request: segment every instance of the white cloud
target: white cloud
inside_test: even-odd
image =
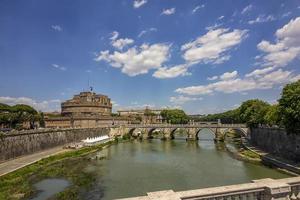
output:
[[[287,12],[282,15],[282,18],[284,18],[289,16],[293,13],[289,11],[290,12]]]
[[[216,23],[212,25],[205,28],[206,30],[211,31],[209,30],[214,30],[218,28],[224,24],[221,23]]]
[[[61,101],[57,99],[46,101],[40,101],[40,102],[30,98],[26,97],[0,97],[0,102],[6,104],[10,105],[23,104],[29,105],[35,108],[36,110],[41,111],[55,111],[60,109],[60,105]]]
[[[242,10],[241,14],[245,14],[250,11],[252,10],[253,6],[251,4],[247,6]]]
[[[221,20],[225,17],[223,15],[219,17],[218,16],[218,20]]]
[[[300,17],[297,18],[292,20],[287,24],[281,28],[276,31],[276,43],[272,44],[268,41],[262,40],[257,46],[258,49],[265,53],[262,57],[263,62],[263,66],[280,67],[286,66],[289,63],[300,56]]]
[[[111,34],[110,40],[116,40],[119,36],[119,32],[115,31],[114,30]]]
[[[65,71],[68,69],[65,67],[63,67],[57,64],[52,64],[52,68],[53,67],[60,70]]]
[[[245,77],[258,77],[267,73],[271,71],[273,71],[273,67],[266,67],[268,68],[258,69],[257,69],[253,71],[252,72],[245,75]]]
[[[58,25],[52,25],[51,28],[56,31],[60,32],[63,31],[62,27]]]
[[[175,14],[176,10],[175,8],[172,8],[168,9],[164,9],[161,14],[162,15],[170,15]]]
[[[181,96],[174,97],[170,97],[170,102],[174,104],[181,105],[191,101],[197,101],[202,100],[201,96],[200,98],[190,97],[179,95]]]
[[[205,5],[203,4],[201,5],[199,5],[195,7],[192,11],[192,13],[194,13],[198,11],[200,9],[205,7]]]
[[[142,30],[139,34],[138,36],[139,38],[148,33],[149,32],[156,32],[157,30],[157,28],[151,28],[147,30]]]
[[[238,74],[237,71],[232,71],[234,72],[227,72],[221,75],[220,78],[222,80],[228,80],[236,78]]]
[[[134,40],[132,39],[126,38],[122,39],[124,38],[119,38],[121,39],[113,40],[111,44],[112,44],[112,46],[120,50],[121,50],[126,46],[134,43]]]
[[[291,82],[295,82],[299,80],[300,80],[300,74],[296,76],[291,79]]]
[[[158,70],[154,72],[153,76],[157,78],[162,79],[174,78],[180,76],[184,76],[191,75],[188,71],[187,73],[188,67],[187,65],[181,64],[183,65],[179,65],[168,68],[166,67],[162,67],[158,69]]]
[[[133,5],[134,8],[138,8],[142,6],[147,3],[147,0],[134,0]]]
[[[139,47],[133,47],[124,52],[115,51],[111,54],[108,50],[104,51],[101,51],[97,58],[94,60],[99,61],[103,60],[109,63],[112,67],[121,68],[122,72],[130,76],[136,76],[136,75],[148,73],[149,70],[153,69],[157,69],[161,67],[163,63],[167,61],[169,57],[170,45],[160,43],[156,44],[151,44],[153,45],[144,44]]]
[[[241,43],[241,41],[247,37],[247,30],[240,30],[236,29],[232,31],[228,29],[219,28],[221,29],[212,30],[208,31],[205,35],[199,37],[195,40],[186,44],[182,45],[181,50],[184,52],[183,57],[187,62],[199,63],[197,62],[220,64],[230,58],[227,54],[230,49],[237,45]]]
[[[248,24],[253,25],[251,24],[262,23],[273,21],[275,20],[275,17],[272,15],[267,15],[269,16],[263,15],[259,15],[256,19],[252,20],[250,20],[249,19]]]
[[[120,50],[121,50],[126,46],[134,43],[134,40],[129,38],[122,38],[118,39],[119,35],[119,32],[115,31],[114,30],[111,34],[110,41],[111,39],[111,45],[116,48]]]
[[[222,79],[216,82],[205,85],[193,86],[181,88],[176,89],[175,92],[182,94],[191,95],[203,95],[212,94],[216,92],[229,93],[239,92],[241,93],[253,90],[257,90],[268,89],[272,88],[277,85],[281,85],[289,82],[299,77],[299,75],[295,75],[288,71],[284,71],[280,69],[267,74],[262,74],[262,72],[260,76],[250,76],[242,78],[237,78],[237,73],[233,75],[229,76],[229,78]],[[234,73],[229,73],[232,74]]]
[[[219,79],[218,78],[218,76],[211,76],[213,77],[208,77],[207,80],[211,81]]]

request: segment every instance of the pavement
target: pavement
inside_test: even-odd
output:
[[[63,149],[63,146],[61,146],[53,148],[38,152],[33,154],[27,155],[10,160],[0,163],[0,176],[2,176],[9,173],[26,166],[36,162],[42,159],[56,154],[61,153],[68,151],[71,151],[68,149]]]

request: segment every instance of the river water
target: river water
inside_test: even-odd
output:
[[[156,139],[145,141],[135,141],[114,145],[97,153],[93,158],[98,157],[107,157],[103,160],[97,160],[88,165],[84,170],[96,172],[97,181],[93,188],[87,192],[81,197],[84,199],[102,199],[107,200],[112,199],[146,195],[147,192],[172,189],[175,191],[195,189],[216,186],[250,182],[251,180],[265,178],[284,178],[288,176],[276,170],[261,165],[257,165],[235,159],[225,149],[222,145],[214,144],[213,137],[209,130],[204,129],[200,134],[200,140],[196,142],[187,142],[181,138],[170,141],[163,141]]]

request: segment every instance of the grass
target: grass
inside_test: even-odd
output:
[[[243,157],[247,158],[251,160],[258,160],[260,161],[261,159],[259,155],[249,150],[246,150],[244,149],[240,151],[239,154]]]
[[[83,172],[82,169],[89,161],[87,157],[88,154],[93,153],[102,149],[103,147],[111,145],[118,142],[117,140],[90,147],[85,147],[81,149],[67,152],[52,156],[44,159],[13,172],[0,177],[0,200],[16,200],[29,198],[30,196],[34,195],[36,191],[34,190],[33,185],[36,182],[46,178],[54,178],[58,177],[67,179],[71,182],[71,186],[64,191],[56,195],[55,199],[65,200],[70,199],[78,199],[78,195],[79,189],[86,188],[92,185],[95,180],[94,175],[90,172]],[[120,142],[123,141],[119,139]]]

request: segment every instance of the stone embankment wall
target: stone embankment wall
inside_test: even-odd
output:
[[[95,128],[93,129],[62,129],[54,130],[56,129],[50,130],[38,130],[23,132],[18,132],[10,134],[4,135],[0,135],[0,162],[6,160],[29,154],[43,150],[62,145],[74,142],[77,142],[88,137],[95,137],[100,136],[105,134],[109,134],[110,129],[106,128]]]
[[[267,152],[281,157],[284,158],[298,162],[300,162],[300,135],[291,134],[287,134],[285,130],[284,129],[270,128],[255,128],[251,130],[251,143],[256,146],[257,146]]]

